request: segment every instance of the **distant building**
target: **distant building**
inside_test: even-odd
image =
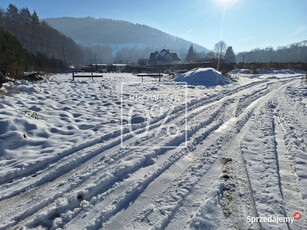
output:
[[[127,69],[128,64],[112,64],[111,71],[114,72],[125,72],[126,67]]]
[[[125,72],[127,67],[129,67],[129,65],[127,64],[118,64],[114,63],[116,64],[92,64],[80,66],[82,67],[78,69],[71,69],[71,71],[78,72],[76,71],[93,72],[105,73],[108,72]]]
[[[149,64],[152,65],[168,64],[177,63],[182,60],[177,56],[177,54],[176,53],[172,53],[168,50],[164,49],[159,52],[157,51],[150,54]]]
[[[88,64],[90,65],[85,65],[81,67],[81,70],[85,72],[105,72],[108,66],[108,64]]]

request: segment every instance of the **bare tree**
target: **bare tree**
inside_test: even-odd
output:
[[[214,50],[217,58],[222,58],[226,51],[227,47],[226,43],[223,41],[219,41],[219,42],[215,44]]]
[[[227,47],[226,43],[223,41],[219,41],[219,42],[215,44],[214,50],[217,58],[218,58],[218,62],[217,69],[220,70],[220,59],[222,58],[226,51]]]

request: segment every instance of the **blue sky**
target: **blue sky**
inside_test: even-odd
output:
[[[270,46],[276,47],[307,39],[307,0],[47,0],[0,0],[0,7],[6,9],[9,3],[15,4],[18,8],[28,7],[30,11],[36,10],[40,18],[69,16],[74,17],[83,17],[90,16],[98,18],[105,18],[120,19],[151,26],[166,32],[183,38],[199,44],[209,49],[213,48],[215,43],[220,40],[224,40],[228,45],[232,45],[235,52],[253,49],[257,47],[262,48]]]

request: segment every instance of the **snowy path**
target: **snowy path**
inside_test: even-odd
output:
[[[180,128],[185,128],[185,105],[178,105],[166,121],[163,114],[155,117],[146,135],[141,140],[125,130],[123,139],[125,147],[121,147],[121,132],[117,129],[98,131],[90,139],[51,157],[34,167],[28,168],[15,174],[8,174],[0,180],[0,229],[5,229],[25,226],[29,228],[103,229],[254,229],[278,227],[273,224],[247,223],[247,216],[267,216],[271,215],[290,216],[299,211],[303,217],[292,224],[279,224],[278,229],[304,229],[306,221],[306,163],[306,87],[301,86],[300,74],[276,77],[264,76],[257,81],[247,81],[233,86],[217,89],[208,94],[199,95],[188,101],[188,143],[185,149],[185,133],[166,138],[157,138],[155,134],[163,122],[167,125],[175,125]],[[173,145],[177,148],[141,148],[147,144]],[[136,132],[143,133],[146,127],[142,124],[136,127]],[[206,89],[192,89],[188,90],[191,96],[197,90],[202,92]]]

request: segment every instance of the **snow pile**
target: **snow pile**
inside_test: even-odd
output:
[[[219,85],[224,85],[229,83],[231,81],[226,78],[219,72],[213,68],[195,68],[177,77],[174,81],[179,82],[187,82],[187,84],[194,85],[214,86]]]

